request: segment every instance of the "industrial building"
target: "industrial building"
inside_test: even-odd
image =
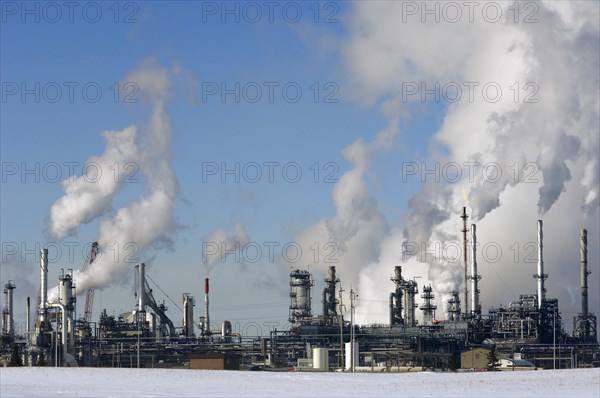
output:
[[[467,226],[466,209],[462,208],[465,282],[462,304],[460,291],[453,291],[448,302],[446,321],[437,319],[434,291],[431,286],[418,286],[417,281],[403,278],[401,265],[393,267],[389,290],[389,323],[378,325],[357,325],[354,321],[354,291],[350,291],[350,319],[345,319],[341,301],[340,281],[333,266],[328,269],[321,297],[321,313],[314,315],[312,304],[313,276],[308,270],[294,269],[289,274],[289,329],[284,331],[272,330],[269,336],[249,337],[234,333],[230,321],[223,321],[218,329],[211,329],[209,301],[209,279],[205,279],[204,311],[197,321],[194,317],[195,298],[188,293],[182,293],[183,315],[182,328],[175,327],[164,304],[157,303],[147,282],[144,262],[135,266],[135,308],[116,317],[102,312],[97,322],[90,320],[92,292],[87,292],[84,318],[75,318],[76,293],[73,272],[62,273],[59,280],[57,303],[48,303],[48,251],[44,248],[40,254],[40,295],[34,318],[34,327],[30,328],[30,298],[26,304],[26,331],[22,336],[15,333],[13,319],[14,312],[13,291],[17,286],[10,280],[4,289],[6,306],[2,313],[1,358],[6,362],[17,355],[28,366],[159,367],[183,368],[324,371],[386,371],[484,369],[489,363],[487,356],[491,349],[499,355],[501,368],[526,369],[600,367],[596,316],[588,311],[588,291],[587,232],[584,228],[580,233],[581,312],[573,318],[573,335],[564,331],[558,300],[546,295],[543,250],[543,225],[540,219],[537,225],[538,254],[535,292],[521,294],[517,300],[484,313],[481,308],[476,249],[476,225]],[[466,252],[468,239],[473,243],[470,259]],[[92,245],[91,264],[99,247]],[[423,313],[423,323],[417,321],[416,310]]]

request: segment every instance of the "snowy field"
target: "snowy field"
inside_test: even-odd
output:
[[[0,368],[0,397],[188,397],[408,397],[413,396],[448,397],[600,397],[600,369],[583,369],[579,370],[463,373],[459,374],[443,373],[404,373],[372,374],[246,372],[156,369],[72,368]]]

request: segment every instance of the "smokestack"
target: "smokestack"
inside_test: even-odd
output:
[[[205,334],[210,334],[210,328],[209,307],[209,278],[205,278],[205,317],[206,327]]]
[[[479,293],[478,284],[479,279],[481,278],[477,271],[476,248],[476,225],[471,223],[472,256],[472,260],[471,275],[470,277],[472,285],[471,288],[472,310],[473,314],[476,316],[480,315]]]
[[[142,312],[146,310],[147,303],[145,291],[145,263],[141,263],[135,267],[138,271],[137,297],[138,301],[137,308],[138,306],[138,311]]]
[[[467,220],[468,216],[466,212],[466,207],[463,207],[463,209],[461,217],[463,221],[463,230],[462,228],[463,236],[463,241],[464,279],[464,301],[465,309],[464,313],[467,317],[469,313],[468,294],[468,253],[467,249],[468,245],[467,233],[468,231],[467,224]]]
[[[7,309],[6,328],[6,332],[8,336],[14,336],[14,324],[13,309],[14,311],[13,304],[13,290],[15,289],[15,285],[10,280],[5,286],[5,291],[7,294]]]
[[[543,224],[542,220],[538,220],[537,226],[538,238],[538,254],[537,273],[534,277],[537,281],[538,308],[542,308],[543,303],[545,299],[545,293],[546,291],[544,282],[548,275],[544,274],[543,251]]]
[[[588,288],[587,277],[590,273],[587,269],[587,230],[583,228],[580,232],[580,241],[581,263],[581,298],[582,316],[585,317],[588,315]]]
[[[29,295],[26,299],[26,325],[27,339],[29,339],[30,327],[30,298]]]
[[[40,320],[45,321],[46,312],[47,304],[47,289],[48,267],[48,249],[42,249],[40,253],[40,308],[39,306]]]

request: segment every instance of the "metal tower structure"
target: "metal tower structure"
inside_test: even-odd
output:
[[[394,281],[395,288],[394,292],[390,293],[389,306],[390,310],[390,325],[404,325],[404,320],[402,316],[402,307],[403,309],[402,300],[403,296],[402,287],[404,281],[402,277],[402,271],[401,266],[395,266],[394,272],[394,276],[390,278],[393,283]]]
[[[86,324],[90,324],[91,320],[93,308],[94,294],[94,289],[89,289],[87,292],[85,305],[84,316],[84,320]],[[91,265],[96,259],[98,252],[98,243],[94,241],[91,248],[89,265]],[[81,270],[85,270],[87,267],[83,266],[85,267]]]

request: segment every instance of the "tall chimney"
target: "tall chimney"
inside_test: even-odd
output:
[[[27,339],[29,339],[30,327],[30,298],[29,295],[26,299],[26,325]]]
[[[463,236],[463,243],[464,277],[464,303],[465,309],[464,313],[467,317],[469,313],[468,294],[468,253],[467,249],[468,245],[467,233],[468,231],[467,224],[467,220],[468,216],[466,212],[466,207],[463,207],[463,209],[461,217],[463,221],[463,230],[462,228]]]
[[[481,311],[480,312],[479,295],[478,282],[481,277],[477,271],[476,248],[476,225],[471,223],[472,254],[472,262],[471,275],[470,277],[472,285],[471,287],[472,303],[472,311],[475,316],[480,315]]]
[[[533,276],[537,281],[538,308],[542,308],[545,297],[545,293],[546,291],[544,282],[548,275],[544,274],[543,251],[543,224],[542,220],[538,220],[537,226],[538,238],[538,256],[537,271],[538,273]]]
[[[14,309],[13,302],[13,290],[15,289],[15,285],[10,280],[5,286],[5,293],[7,293],[6,299],[7,301],[6,325],[6,333],[9,337],[14,335],[14,318],[13,313]]]
[[[205,317],[206,327],[205,334],[210,334],[210,328],[209,307],[209,278],[205,278]]]
[[[147,302],[145,291],[145,263],[141,263],[135,266],[138,271],[138,282],[137,287],[138,311],[142,312],[146,310]]]
[[[588,288],[587,277],[590,273],[587,268],[587,230],[583,228],[580,232],[580,241],[581,263],[581,298],[582,316],[585,317],[588,315]]]
[[[47,289],[48,267],[48,249],[42,249],[40,253],[40,308],[39,306],[40,319],[42,322],[45,321],[46,316],[47,300]]]

